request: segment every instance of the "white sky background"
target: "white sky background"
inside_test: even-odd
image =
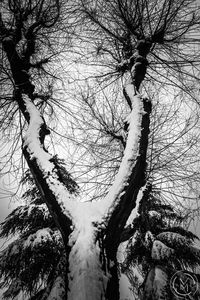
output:
[[[9,197],[9,193],[10,193],[8,185],[4,183],[2,179],[0,182],[0,222],[3,221],[6,216],[18,205],[16,201],[10,201]],[[189,229],[193,229],[194,233],[199,234],[200,236],[200,222],[197,222],[200,220],[195,220],[197,221],[193,224],[191,224],[191,228]],[[65,144],[67,147],[71,147],[68,145],[66,140],[64,145],[57,148],[58,149],[60,150],[56,151],[61,158],[65,158],[65,154],[63,152],[62,147],[66,150]],[[11,190],[15,190],[14,185],[16,185],[16,181],[13,181],[13,179],[11,179],[11,187],[13,184],[13,189]],[[80,72],[85,71],[85,67],[84,65],[81,71],[81,69],[79,70]],[[69,148],[69,149],[72,153],[74,152],[72,148]],[[69,98],[69,95],[67,95],[67,102]],[[1,240],[0,245],[4,243]],[[67,123],[66,126],[62,126],[67,128]],[[197,225],[196,227],[193,225]],[[68,166],[70,167],[70,164]],[[68,170],[70,171],[70,168]],[[58,139],[59,141],[59,136]],[[5,176],[4,179],[5,181]]]
[[[18,183],[12,179],[7,177],[7,182],[5,182],[6,178],[5,180],[6,177],[4,177],[4,181],[2,180],[0,181],[1,185],[0,197],[2,197],[1,201],[0,202],[0,221],[4,221],[3,220],[6,216],[17,204],[17,202],[10,202],[9,196],[9,192],[11,192],[11,190],[9,191],[8,181],[10,180],[12,186],[14,187],[14,184]],[[197,235],[199,234],[200,236],[200,224],[197,219],[195,223],[196,224],[191,224],[190,230],[193,230]],[[4,243],[3,242],[2,240],[0,245]],[[61,150],[61,155],[63,158],[62,152]],[[197,225],[196,227],[193,225]],[[0,292],[0,296],[1,298],[1,294]],[[4,189],[4,193],[3,191]]]
[[[15,192],[17,189],[17,182],[15,177],[6,176],[0,182],[0,189],[1,187],[0,194],[0,220],[3,220],[8,213],[17,205],[16,201],[18,197],[14,197],[10,202],[9,193]],[[64,73],[63,80],[65,81],[66,85],[61,93],[60,91],[60,95],[66,102],[66,107],[69,106],[78,105],[74,101],[72,95],[70,95],[70,86],[73,81],[70,74],[75,73],[79,80],[82,80],[82,76],[87,74],[94,73],[90,66],[82,66],[78,65],[76,70],[71,69],[69,73],[68,72]],[[70,154],[69,156],[73,157],[74,163],[78,162],[78,160],[82,159],[81,153],[83,153],[85,157],[83,159],[86,159],[86,157],[82,150],[79,149],[79,152],[76,151],[77,149],[74,150],[72,144],[66,139],[61,138],[58,136],[54,135],[57,140],[55,144],[56,148],[55,153],[57,153],[60,158],[67,158],[65,154]],[[62,122],[60,122],[59,128],[57,123],[53,121],[51,126],[63,134],[66,132],[68,135],[68,126],[70,122],[70,114],[62,117]],[[70,165],[70,159],[66,160],[67,164],[67,169],[70,173],[72,167],[73,172],[73,164]],[[166,93],[165,97],[167,101],[171,96],[168,92],[168,96]],[[79,86],[84,86],[85,81],[80,81]],[[77,114],[81,112],[80,107],[76,107]],[[87,195],[85,195],[84,199],[88,200]],[[63,71],[65,69],[63,63],[62,67]],[[68,117],[67,118],[65,123],[64,117]],[[9,188],[8,183],[10,180],[10,184],[11,183]],[[50,147],[50,151],[54,149]],[[15,160],[18,161],[18,158]],[[84,177],[87,179],[87,176]],[[12,188],[10,191],[10,187]]]
[[[8,215],[8,214],[12,212],[12,210],[16,208],[20,203],[20,201],[18,197],[17,196],[13,197],[11,197],[11,195],[9,191],[9,187],[7,185],[6,186],[4,181],[1,177],[0,182],[0,224]],[[0,251],[4,248],[6,244],[6,240],[4,239],[0,239]]]
[[[5,185],[2,179],[0,179],[0,223],[4,220],[9,213],[19,205],[19,202],[15,201],[10,199],[10,195],[8,190],[5,187]],[[9,240],[4,239],[0,239],[0,251],[4,249],[8,243],[12,241],[12,239],[7,239]],[[3,290],[0,289],[0,300],[3,293]]]

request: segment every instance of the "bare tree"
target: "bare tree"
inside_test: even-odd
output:
[[[79,1],[74,8],[71,3],[57,0],[21,1],[8,0],[1,3],[0,31],[3,62],[2,67],[3,73],[2,112],[12,119],[18,117],[17,123],[21,125],[20,131],[22,152],[25,159],[51,215],[62,236],[65,253],[64,259],[60,263],[51,290],[46,290],[42,299],[91,299],[119,299],[117,251],[126,230],[128,217],[135,214],[141,197],[138,197],[139,191],[144,191],[147,179],[147,158],[151,161],[152,154],[148,147],[152,101],[141,94],[142,88],[151,91],[168,78],[168,83],[180,87],[194,99],[196,99],[191,92],[191,80],[197,80],[198,69],[196,67],[198,56],[195,47],[189,54],[187,46],[199,42],[192,35],[199,25],[199,15],[192,1],[185,0],[179,1],[166,0],[161,3],[157,1]],[[50,134],[46,119],[50,109],[55,109],[55,105],[63,106],[58,101],[48,104],[51,97],[51,87],[52,69],[46,69],[51,56],[58,55],[56,48],[61,34],[61,43],[66,37],[62,32],[69,30],[67,38],[71,32],[76,36],[76,21],[79,17],[79,29],[83,30],[81,37],[84,47],[89,44],[89,49],[95,49],[89,59],[101,66],[100,79],[103,78],[103,86],[113,78],[117,79],[121,78],[121,105],[125,107],[123,111],[125,117],[119,121],[120,127],[124,122],[124,129],[119,132],[107,126],[108,122],[101,118],[95,105],[87,97],[83,97],[92,114],[99,118],[97,124],[101,124],[104,133],[120,143],[120,162],[114,172],[114,179],[106,194],[100,201],[84,202],[77,201],[68,191],[55,159],[48,151],[45,141]],[[105,98],[107,102],[106,111],[113,106],[108,93]],[[170,137],[163,146],[164,150],[171,142],[175,143],[176,137]],[[5,95],[7,88],[12,89],[7,100]],[[3,117],[2,122],[7,129],[8,124]],[[154,160],[160,156],[153,152]],[[104,72],[105,68],[111,68],[110,72]],[[158,126],[162,126],[162,114]],[[113,119],[113,127],[117,126],[117,122]],[[67,47],[65,42],[60,47]],[[78,45],[74,45],[75,52]],[[154,129],[157,123],[155,118]],[[94,158],[98,156],[96,152]]]

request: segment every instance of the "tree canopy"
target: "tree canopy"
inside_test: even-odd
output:
[[[58,299],[94,300],[98,299],[119,300],[119,292],[117,252],[122,241],[131,239],[134,231],[129,231],[129,220],[130,216],[137,224],[137,212],[142,219],[144,212],[140,205],[149,185],[162,201],[166,213],[172,205],[176,205],[176,215],[198,214],[199,185],[199,40],[198,28],[200,23],[199,6],[198,1],[186,0],[149,0],[102,0],[98,1],[80,0],[73,1],[51,0],[2,0],[0,4],[0,43],[1,47],[0,102],[1,115],[0,124],[2,141],[1,154],[1,171],[17,180],[29,168],[37,188],[37,193],[48,210],[49,217],[59,233],[64,251],[64,259],[52,278],[42,297],[49,300],[53,299],[56,290],[62,286]],[[16,227],[19,220],[18,208],[11,219],[15,222],[5,234],[30,229],[25,226],[38,223],[43,216],[37,210],[37,217]],[[159,247],[165,243],[164,238],[157,238],[165,234],[157,232],[153,244]],[[23,209],[22,215],[35,210],[37,206],[29,204],[29,208]],[[177,233],[187,237],[190,242],[193,238],[179,228]],[[59,162],[56,154],[65,159],[66,167]],[[46,232],[46,236],[55,235],[51,228]],[[150,193],[145,202],[147,206],[149,200],[154,201]]]

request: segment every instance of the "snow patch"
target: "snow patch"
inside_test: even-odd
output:
[[[39,133],[41,127],[44,122],[42,118],[38,109],[37,108],[28,97],[24,95],[24,100],[26,107],[27,112],[29,113],[30,119],[29,125],[26,134],[24,138],[25,142],[25,145],[28,146],[29,152],[31,156],[31,159],[36,158],[42,167],[46,172],[51,172],[53,167],[53,164],[49,161],[51,157],[50,154],[43,150],[43,148],[40,142],[40,138]]]
[[[133,293],[131,291],[131,286],[130,282],[128,278],[125,274],[121,274],[120,281],[119,279],[120,293],[120,300],[133,300]]]
[[[161,268],[157,267],[155,267],[154,287],[154,294],[156,299],[167,299],[167,297],[168,277],[166,273]]]
[[[37,207],[37,210],[40,210],[42,213],[44,217],[44,218],[48,218],[49,216],[49,212],[47,208],[46,204],[34,205],[36,204],[29,204],[27,213],[29,217],[31,214],[33,209],[34,211]],[[27,207],[27,206],[24,207],[26,211]]]
[[[160,213],[154,210],[150,210],[148,213],[150,217],[153,217],[160,218]]]
[[[9,256],[15,255],[20,253],[20,249],[19,244],[17,244],[13,243],[12,245],[11,243],[11,248],[9,252]]]
[[[48,241],[52,241],[53,243],[53,238],[54,234],[52,233],[51,229],[47,228],[45,229],[41,229],[36,232],[36,233],[29,235],[29,237],[25,240],[24,244],[24,248],[30,247],[34,247],[38,245],[38,244],[45,243]]]
[[[153,244],[151,255],[152,259],[156,260],[160,260],[169,258],[174,252],[174,250],[173,249],[168,247],[160,241],[156,240],[155,240]]]
[[[61,278],[63,277],[57,277],[55,281],[54,280],[53,288],[52,288],[50,293],[47,299],[48,300],[62,300],[64,299],[65,291],[65,283],[63,279]]]
[[[163,232],[157,235],[157,239],[165,243],[165,242],[171,245],[171,244],[182,245],[188,245],[188,239],[180,234],[175,232]]]
[[[136,217],[140,216],[139,215],[138,211],[140,202],[143,197],[144,192],[146,188],[146,185],[144,186],[139,190],[136,201],[136,205],[134,209],[132,211],[127,221],[126,226],[131,225]]]
[[[96,231],[94,227],[90,221],[86,220],[86,223],[77,223],[77,226],[73,232],[70,237],[70,244],[72,245],[72,249],[69,258],[70,265],[69,266],[70,271],[69,278],[69,299],[74,300],[103,300],[106,288],[108,277],[103,272],[101,268],[100,261],[100,250],[98,246],[95,241]],[[83,217],[82,221],[85,219]]]

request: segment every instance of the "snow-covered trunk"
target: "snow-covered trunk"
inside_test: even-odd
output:
[[[133,158],[128,159],[129,168],[128,177],[127,181],[122,185],[123,189],[119,195],[119,199],[114,208],[113,211],[108,220],[106,231],[106,237],[105,242],[108,256],[111,258],[114,252],[114,256],[120,243],[127,220],[136,205],[137,199],[138,194],[140,190],[146,183],[146,158],[148,143],[149,126],[150,122],[151,103],[146,99],[141,97],[135,96],[131,98],[137,99],[140,103],[141,106],[138,112],[139,117],[139,128],[137,128],[137,132],[139,133],[139,137],[136,139],[138,142],[135,159]],[[130,86],[127,92],[131,96],[131,91],[134,89]],[[135,108],[133,106],[133,111]]]
[[[105,274],[102,268],[100,259],[101,251],[98,244],[95,240],[94,232],[91,225],[91,229],[87,228],[87,231],[83,228],[79,230],[78,229],[74,231],[71,237],[71,242],[73,245],[69,257],[69,287],[68,300],[99,300],[106,299],[105,297],[106,283],[107,279]]]
[[[47,152],[44,146],[44,140],[45,134],[44,130],[46,126],[42,117],[41,116],[39,111],[32,101],[27,95],[19,93],[18,97],[18,101],[23,102],[22,108],[24,107],[23,113],[28,123],[28,128],[24,136],[23,147],[23,153],[29,167],[42,196],[57,226],[61,233],[65,249],[66,263],[64,267],[65,273],[61,276],[58,274],[47,299],[50,300],[67,300],[68,276],[69,265],[68,258],[70,250],[69,241],[69,236],[71,232],[72,221],[71,219],[70,208],[73,209],[75,203],[69,192],[67,190],[58,174],[56,166],[52,156]],[[64,202],[68,204],[69,211],[64,205]]]
[[[114,260],[127,221],[131,213],[136,206],[138,194],[142,187],[144,187],[146,183],[146,159],[148,144],[149,127],[150,125],[151,102],[149,99],[142,97],[139,93],[139,89],[146,73],[148,62],[146,57],[149,52],[151,47],[151,43],[142,40],[137,43],[137,53],[131,71],[131,76],[124,88],[124,95],[132,111],[128,119],[129,127],[124,155],[121,163],[117,177],[106,198],[107,201],[112,203],[108,211],[105,242],[107,256],[112,258]]]
[[[70,236],[71,251],[69,257],[69,287],[68,300],[119,300],[119,282],[117,268],[117,260],[111,260],[107,257],[103,243],[103,242],[99,236],[99,233],[93,224],[84,226],[83,223],[81,226],[77,224],[78,225]]]
[[[65,292],[65,300],[119,300],[119,285],[116,254],[126,222],[131,212],[136,205],[136,201],[139,190],[145,184],[146,154],[148,142],[149,124],[149,116],[151,108],[150,102],[135,93],[138,89],[145,75],[147,63],[145,57],[147,53],[141,50],[144,46],[141,42],[138,47],[138,57],[133,68],[132,81],[125,88],[125,95],[133,108],[129,120],[129,131],[123,158],[118,175],[106,198],[97,204],[101,214],[94,220],[80,219],[81,207],[74,202],[59,176],[56,164],[44,145],[45,136],[50,133],[45,122],[35,104],[34,87],[30,79],[26,65],[16,51],[16,44],[13,40],[7,39],[3,41],[3,46],[8,58],[16,88],[13,99],[18,103],[19,108],[27,123],[27,130],[23,138],[23,153],[42,196],[62,236],[67,258],[65,271],[69,276],[66,282],[65,290],[69,289],[68,296]],[[56,299],[61,296],[57,292],[62,280],[58,275],[48,300]],[[89,206],[85,216],[92,216]],[[94,223],[99,225],[98,230]],[[76,214],[79,209],[80,213]]]
[[[70,210],[73,210],[74,204],[74,200],[66,188],[62,179],[59,175],[59,170],[57,169],[57,165],[54,159],[48,152],[44,144],[45,136],[49,134],[50,132],[47,127],[44,119],[41,115],[36,105],[37,101],[34,93],[35,87],[31,81],[29,72],[30,70],[30,59],[33,52],[29,53],[26,61],[23,55],[19,53],[18,44],[22,37],[20,24],[15,31],[9,31],[2,24],[5,35],[2,41],[3,49],[5,51],[10,67],[12,74],[14,86],[13,99],[18,105],[20,111],[26,121],[27,126],[27,130],[23,136],[23,140],[22,151],[43,199],[47,206],[62,236],[66,254],[66,257],[68,257],[70,250],[68,243],[69,236],[72,230],[71,229],[72,223]],[[53,291],[60,285],[62,280],[58,276],[54,284]],[[67,258],[65,269],[67,274],[69,266]],[[65,278],[65,289],[67,289],[68,283],[67,275]],[[54,297],[55,291],[53,294],[49,295],[50,299],[58,299]],[[32,42],[35,43],[35,37],[32,35]],[[66,210],[65,207],[64,202],[68,204]]]
[[[57,170],[52,157],[46,150],[44,146],[43,142],[45,135],[46,126],[42,117],[41,116],[39,111],[32,101],[27,95],[18,93],[18,100],[24,108],[22,112],[28,122],[28,128],[26,133],[24,136],[23,149],[23,153],[26,160],[42,196],[47,206],[57,225],[61,232],[65,246],[67,249],[68,241],[68,237],[71,231],[70,228],[71,225],[70,212],[64,211],[63,202],[69,200],[69,206],[73,202],[69,193],[63,184],[58,175]]]
[[[134,211],[136,217],[136,205],[139,206],[137,202],[139,192],[146,186],[146,159],[148,144],[149,127],[150,125],[151,101],[141,96],[138,92],[141,84],[145,76],[148,63],[146,57],[152,45],[143,41],[139,41],[137,48],[138,53],[132,68],[132,77],[126,85],[124,89],[124,95],[132,111],[128,119],[129,127],[124,155],[117,175],[114,183],[104,201],[111,204],[108,209],[105,221],[106,226],[104,242],[106,257],[108,262],[110,276],[107,287],[106,299],[113,300],[119,300],[119,290],[118,273],[116,257],[119,245],[122,239],[123,233],[126,228],[126,223],[131,213]],[[110,204],[105,204],[105,206]]]
[[[20,24],[19,27],[13,32],[9,32],[5,27],[4,29],[6,36],[2,41],[3,48],[7,56],[15,85],[13,95],[13,99],[18,105],[20,111],[27,123],[28,129],[24,137],[23,152],[25,158],[43,198],[44,201],[47,205],[49,210],[61,232],[66,249],[68,244],[68,237],[71,232],[70,227],[72,223],[69,211],[64,212],[63,205],[64,200],[72,203],[70,195],[64,186],[62,181],[59,177],[57,168],[52,156],[48,152],[45,148],[44,143],[45,136],[49,134],[50,132],[47,127],[45,121],[41,115],[35,104],[35,100],[34,91],[35,87],[31,81],[29,72],[30,66],[29,62],[31,54],[29,55],[29,59],[25,60],[23,55],[20,55],[19,51],[17,51],[17,46],[22,37]]]
[[[62,182],[59,178],[51,156],[46,150],[43,143],[44,138],[42,130],[45,128],[45,123],[39,111],[28,95],[19,93],[18,97],[18,101],[23,102],[24,111],[23,112],[28,124],[27,130],[24,136],[23,148],[23,152],[32,173],[51,214],[60,230],[64,242],[66,257],[65,276],[57,276],[48,296],[47,300],[104,300],[119,300],[119,288],[117,272],[117,263],[116,259],[106,259],[104,251],[99,242],[97,229],[93,223],[93,216],[90,205],[83,203],[78,205],[68,192]],[[104,263],[103,256],[106,261],[106,266]],[[66,285],[63,291],[63,284]],[[63,278],[67,279],[64,283]]]

